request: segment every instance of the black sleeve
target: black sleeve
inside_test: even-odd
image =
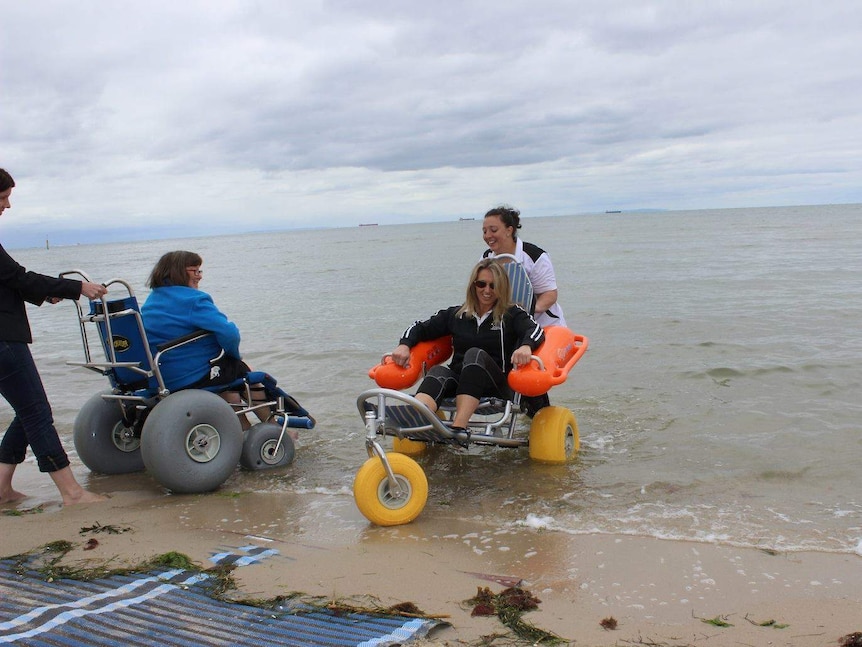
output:
[[[404,344],[411,348],[421,341],[433,340],[451,333],[451,321],[454,316],[454,312],[461,306],[454,306],[438,311],[435,315],[424,321],[416,321],[404,331],[399,342],[400,344]]]
[[[528,345],[532,350],[536,350],[540,346],[544,340],[544,332],[541,326],[536,322],[532,316],[519,306],[513,306],[509,311],[513,319],[513,324],[518,336],[518,348],[522,345]]]
[[[76,299],[81,295],[82,281],[53,277],[29,271],[12,259],[4,248],[0,245],[0,283],[19,294],[25,300],[39,306],[47,297],[56,297]]]

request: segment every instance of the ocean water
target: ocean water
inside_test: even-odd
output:
[[[581,452],[576,462],[559,468],[532,464],[523,450],[477,448],[465,453],[442,448],[419,459],[429,477],[429,502],[421,518],[426,526],[441,518],[479,521],[489,529],[538,528],[559,534],[616,533],[774,549],[862,553],[862,205],[606,214],[524,219],[523,238],[546,248],[553,257],[568,325],[589,338],[591,347],[565,383],[551,391],[552,402],[573,410],[580,426]],[[304,517],[307,525],[346,515],[357,525],[351,494],[353,477],[366,458],[356,396],[373,385],[366,374],[410,322],[462,300],[469,270],[482,253],[481,220],[317,230],[12,251],[27,268],[49,274],[79,267],[101,282],[118,276],[129,281],[143,301],[147,274],[161,252],[180,248],[196,250],[205,258],[202,286],[241,328],[246,361],[273,374],[318,419],[317,429],[303,433],[296,463],[280,473],[236,473],[224,487],[263,492],[291,492],[294,507],[319,510]],[[30,309],[35,354],[62,434],[70,450],[73,419],[85,399],[108,385],[102,377],[64,363],[81,359],[81,342],[71,303]],[[140,477],[95,477],[101,490],[157,486]],[[0,424],[9,421],[9,407],[0,403]]]

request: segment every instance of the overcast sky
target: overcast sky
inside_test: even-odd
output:
[[[2,216],[0,240],[7,244],[52,236],[90,242],[106,235],[133,238],[293,228],[477,218],[497,203],[513,204],[527,217],[648,208],[681,209],[862,202],[862,3],[845,0],[634,1],[574,0],[517,2],[453,0],[135,0],[0,0],[0,164],[16,177],[12,208]]]

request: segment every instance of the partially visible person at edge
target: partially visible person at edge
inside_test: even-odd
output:
[[[24,301],[39,306],[47,300],[54,303],[61,298],[78,299],[82,295],[90,299],[98,299],[108,292],[104,285],[62,278],[57,278],[28,271],[11,258],[0,244],[0,393],[12,407],[15,415],[0,442],[0,504],[22,501],[27,495],[13,489],[12,481],[17,465],[24,462],[28,445],[36,457],[39,470],[49,474],[60,493],[64,505],[103,501],[107,497],[87,491],[76,480],[54,424],[51,407],[29,347],[32,337]],[[11,206],[10,198],[15,182],[7,171],[0,169],[0,215]]]
[[[445,335],[453,335],[453,358],[448,366],[438,365],[431,368],[420,384],[416,397],[435,412],[444,398],[455,396],[456,411],[452,421],[452,430],[465,431],[482,397],[492,396],[509,398],[513,395],[506,379],[511,368],[529,363],[533,351],[544,341],[544,332],[531,315],[518,305],[511,304],[508,276],[500,264],[492,259],[483,259],[473,269],[467,286],[465,303],[441,310],[425,321],[417,321],[406,329],[392,355],[393,361],[401,367],[408,365],[411,348],[420,342],[435,339]]]
[[[517,230],[521,229],[520,212],[516,209],[502,205],[489,210],[485,215],[483,222],[483,238],[489,249],[484,252],[483,256],[492,258],[500,254],[512,254],[522,264],[530,279],[536,298],[534,315],[538,323],[544,327],[555,325],[566,326],[562,309],[557,301],[558,295],[557,284],[554,269],[549,255],[537,245],[524,241],[517,236]]]
[[[164,353],[160,360],[160,369],[167,388],[172,391],[190,388],[200,388],[227,384],[245,375],[251,368],[242,360],[239,348],[241,338],[238,327],[220,311],[209,294],[198,288],[203,275],[201,256],[193,252],[180,250],[166,253],[157,261],[146,283],[152,290],[141,309],[145,332],[154,355],[159,345],[197,331],[208,331],[214,334]],[[230,391],[218,394],[228,402],[237,405],[242,403],[239,393]],[[248,427],[248,420],[242,415],[240,421],[244,429]]]

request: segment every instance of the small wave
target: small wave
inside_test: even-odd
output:
[[[708,378],[722,385],[728,385],[730,380],[734,378],[757,377],[773,374],[784,374],[796,372],[796,369],[785,365],[777,365],[768,367],[754,367],[746,370],[727,367],[718,367],[702,371],[685,371],[680,373],[681,377],[688,379],[701,379]]]
[[[760,473],[759,478],[766,480],[798,480],[803,479],[810,469],[810,467],[805,467],[795,471],[787,470],[766,470]]]
[[[810,543],[806,542],[794,543],[788,542],[786,537],[778,536],[773,543],[765,543],[756,539],[748,541],[717,532],[705,532],[692,535],[657,529],[630,529],[624,528],[610,529],[595,525],[588,525],[578,528],[564,527],[551,518],[533,517],[529,515],[526,519],[516,522],[515,526],[541,532],[558,532],[573,536],[582,536],[593,535],[613,537],[640,537],[671,541],[704,544],[765,551],[771,554],[808,552],[832,554],[856,554],[862,556],[862,538],[854,548],[824,546],[819,543]]]
[[[529,513],[524,520],[520,520],[515,523],[515,525],[527,527],[536,530],[541,530],[554,529],[555,518],[551,516],[541,516],[533,513]]]
[[[346,495],[352,497],[353,493],[351,488],[347,486],[343,486],[334,488],[321,486],[315,486],[313,487],[297,487],[292,491],[296,494],[302,495],[307,494],[314,494],[330,496],[344,496]]]

